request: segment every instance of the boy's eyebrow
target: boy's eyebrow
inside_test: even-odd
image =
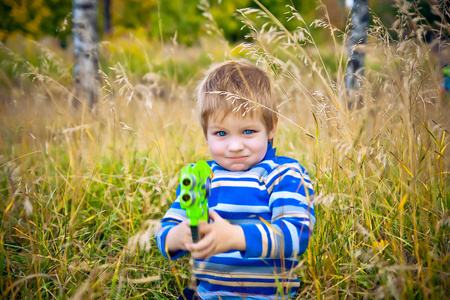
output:
[[[245,129],[254,129],[260,127],[259,124],[251,123],[243,123],[238,127],[241,127]],[[226,126],[222,126],[219,124],[212,124],[208,126],[208,129],[213,130],[226,130],[227,128]]]
[[[213,130],[220,129],[224,129],[224,127],[219,125],[220,124],[213,124],[215,125],[210,125],[209,124],[208,129],[215,129]]]

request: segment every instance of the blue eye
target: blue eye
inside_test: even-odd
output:
[[[250,134],[254,133],[254,130],[250,130],[246,129],[248,130],[244,130],[244,134]]]
[[[226,132],[222,131],[220,131],[216,133],[218,136],[225,136],[226,134]]]

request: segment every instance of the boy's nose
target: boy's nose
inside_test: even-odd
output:
[[[228,150],[231,151],[239,151],[243,149],[244,148],[243,145],[242,141],[239,140],[241,139],[231,139],[228,145]]]

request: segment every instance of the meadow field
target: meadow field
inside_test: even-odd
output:
[[[397,25],[390,31],[374,17],[366,49],[366,68],[360,90],[349,93],[344,86],[346,55],[345,34],[325,21],[314,22],[327,37],[327,42],[318,45],[298,12],[287,8],[298,28],[294,31],[287,30],[265,8],[241,11],[244,22],[251,30],[246,43],[234,45],[224,39],[211,20],[211,34],[192,46],[148,40],[137,32],[100,42],[101,96],[93,110],[83,104],[73,109],[74,94],[72,84],[72,54],[69,49],[62,49],[51,39],[33,41],[18,37],[0,45],[0,212],[0,294],[2,299],[174,299],[191,279],[189,257],[173,262],[162,257],[155,244],[154,233],[159,221],[174,199],[180,169],[186,164],[210,157],[195,112],[195,87],[202,74],[211,64],[228,59],[245,58],[268,70],[275,84],[280,122],[275,139],[277,154],[297,158],[309,172],[314,183],[317,222],[308,251],[301,258],[296,272],[302,282],[301,299],[446,299],[450,290],[450,154],[448,149],[450,130],[449,103],[440,89],[441,77],[437,52],[445,50],[445,40],[436,40],[426,43],[421,34],[425,28],[412,11],[399,12]],[[248,16],[259,14],[265,25],[255,25]],[[440,24],[440,30],[450,32],[450,24]]]

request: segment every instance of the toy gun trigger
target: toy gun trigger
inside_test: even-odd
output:
[[[211,178],[207,178],[205,183],[206,184],[201,187],[205,190],[205,197],[206,199],[209,198],[211,187]]]

